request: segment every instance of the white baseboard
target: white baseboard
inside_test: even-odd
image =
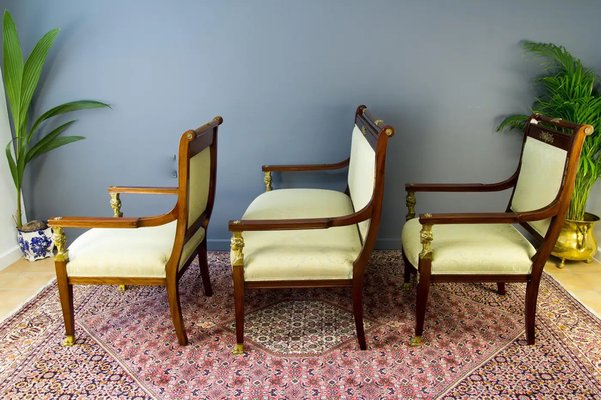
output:
[[[0,255],[0,270],[1,270],[7,267],[15,262],[21,258],[22,256],[21,252],[18,246],[14,246],[14,247],[8,250],[1,254]]]

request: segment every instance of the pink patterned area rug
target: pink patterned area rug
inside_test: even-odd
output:
[[[187,271],[181,283],[183,311],[190,343],[187,347],[178,346],[168,310],[164,288],[134,286],[121,295],[114,286],[77,286],[75,292],[77,338],[75,347],[62,348],[63,328],[56,286],[50,285],[14,315],[0,324],[0,398],[63,399],[113,398],[130,399],[173,399],[272,398],[276,399],[327,398],[366,399],[455,398],[601,398],[601,323],[547,275],[543,279],[539,299],[536,346],[527,346],[524,341],[523,314],[524,284],[508,284],[508,294],[502,297],[495,292],[496,285],[466,284],[439,284],[432,288],[426,323],[425,344],[417,349],[407,345],[414,326],[415,288],[403,291],[401,258],[399,251],[379,251],[373,255],[367,274],[365,300],[367,351],[359,351],[355,336],[349,291],[341,289],[286,290],[253,290],[247,292],[246,355],[233,357],[230,351],[235,342],[229,254],[215,251],[208,255],[215,295],[207,299],[203,294],[197,265]]]

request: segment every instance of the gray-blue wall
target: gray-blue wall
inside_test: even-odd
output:
[[[518,43],[524,39],[562,44],[589,65],[601,70],[601,53],[599,49],[601,2],[592,0],[440,0],[402,1],[398,0],[212,1],[121,1],[17,0],[0,2],[13,13],[27,52],[44,32],[56,26],[62,29],[45,71],[45,83],[37,98],[37,112],[73,99],[94,98],[109,102],[113,109],[82,112],[70,134],[83,134],[88,139],[57,150],[33,165],[25,191],[29,217],[47,218],[56,215],[110,215],[106,187],[110,185],[175,185],[172,174],[179,135],[219,114],[224,117],[220,138],[216,207],[209,231],[210,247],[224,249],[229,240],[227,220],[239,217],[251,200],[263,190],[261,163],[334,162],[347,157],[355,107],[363,103],[398,130],[389,147],[384,213],[379,247],[397,247],[404,216],[404,183],[411,181],[494,181],[507,178],[515,167],[519,145],[518,135],[496,133],[494,129],[504,114],[527,112],[534,93],[530,80],[538,73],[538,61],[525,54]],[[508,196],[496,194],[475,198],[430,195],[418,197],[419,212],[503,208]],[[124,197],[124,211],[129,215],[151,214],[169,208],[171,200]],[[331,185],[336,176],[325,176],[324,184]],[[293,179],[302,183],[310,178],[302,176]]]

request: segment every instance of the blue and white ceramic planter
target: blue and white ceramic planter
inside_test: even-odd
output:
[[[54,246],[52,238],[52,228],[48,227],[47,229],[28,232],[23,232],[17,229],[17,238],[19,246],[25,259],[32,261],[46,258],[51,256]]]

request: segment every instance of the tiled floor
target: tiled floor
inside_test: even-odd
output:
[[[601,262],[594,260],[590,265],[583,262],[567,262],[563,269],[557,268],[558,260],[554,259],[546,264],[544,271],[556,279],[569,292],[591,311],[601,318]]]
[[[0,320],[4,319],[15,311],[23,304],[51,281],[55,277],[53,259],[47,259],[34,262],[21,260],[0,271]],[[545,271],[551,275],[590,310],[601,318],[601,263],[595,261],[591,264],[579,263],[567,263],[564,269],[559,269],[555,260],[551,260],[545,267]]]

